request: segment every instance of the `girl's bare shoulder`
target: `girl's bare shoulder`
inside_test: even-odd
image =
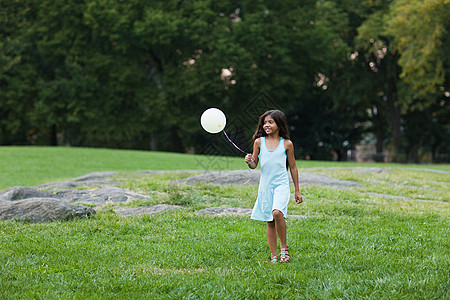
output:
[[[284,141],[285,149],[288,149],[293,148],[293,144],[291,140],[289,139],[285,139]]]

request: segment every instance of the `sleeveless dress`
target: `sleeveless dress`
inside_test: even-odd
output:
[[[258,196],[252,212],[251,219],[269,222],[273,220],[272,210],[278,210],[282,212],[285,219],[287,215],[287,208],[290,197],[290,189],[288,173],[286,166],[286,159],[287,157],[284,145],[284,138],[281,137],[279,144],[275,150],[271,151],[267,149],[265,137],[261,137],[261,142],[260,153],[258,156],[261,167],[261,174],[258,192]]]

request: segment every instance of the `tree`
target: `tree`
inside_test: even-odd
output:
[[[173,3],[159,2],[146,10],[144,18],[136,23],[135,32],[143,47],[149,49],[159,77],[161,89],[160,97],[170,107],[171,127],[179,136],[191,136],[200,132],[198,124],[199,112],[208,107],[218,105],[231,116],[241,114],[243,105],[260,92],[266,92],[277,100],[281,106],[288,107],[289,103],[297,100],[302,91],[312,85],[314,76],[321,70],[328,70],[344,52],[338,38],[331,28],[328,21],[315,16],[315,2],[307,2],[302,7],[291,2],[280,4],[262,1],[258,2],[243,1],[239,3],[224,1],[219,4],[214,1],[200,1],[198,2],[183,2],[177,6]]]
[[[34,42],[33,38],[29,33],[36,19],[36,8],[34,3],[28,3],[17,1],[2,1],[0,4],[0,34],[2,38],[0,41],[0,87],[2,92],[0,94],[0,144],[28,144],[30,141],[30,137],[36,133],[29,120],[34,100],[37,92],[35,86],[36,71],[33,63],[34,57]]]
[[[293,139],[302,143],[295,148],[304,153],[323,153],[320,157],[328,157],[331,150],[345,158],[346,151],[354,146],[368,129],[377,135],[377,151],[381,152],[385,143],[391,140],[394,150],[412,152],[408,156],[414,159],[413,151],[432,151],[437,158],[448,146],[447,131],[443,129],[448,112],[446,83],[449,67],[444,51],[448,45],[448,12],[439,8],[448,4],[448,0],[430,1],[304,1],[300,3],[293,1],[154,1],[81,1],[44,0],[37,2],[1,1],[0,28],[3,38],[0,42],[0,85],[4,93],[0,93],[0,144],[52,144],[169,150],[182,152],[191,147],[201,148],[208,138],[199,125],[200,113],[209,107],[220,107],[230,118],[251,113],[242,111],[256,95],[269,95],[294,121]],[[422,126],[432,138],[414,144],[414,130],[421,127],[416,115],[431,114],[432,126]],[[413,13],[422,9],[432,21],[421,25]],[[415,41],[426,37],[432,40],[430,45]],[[246,135],[251,133],[256,114],[251,126],[246,126]]]
[[[410,152],[419,149],[420,139],[405,141],[402,136],[414,136],[417,126],[405,126],[407,119],[411,121],[409,114],[415,114],[415,110],[423,111],[437,102],[441,102],[444,95],[443,81],[445,77],[443,70],[444,64],[448,64],[445,59],[444,48],[445,42],[443,33],[449,22],[448,14],[444,8],[444,1],[406,1],[398,0],[371,14],[358,29],[357,46],[364,52],[368,63],[374,73],[379,73],[381,80],[378,89],[378,94],[382,95],[382,101],[378,107],[384,107],[389,125],[392,129],[392,144],[394,152],[399,153],[406,151],[407,157],[418,157]],[[425,128],[427,118],[423,120]]]
[[[402,69],[400,76],[406,86],[403,93],[408,97],[403,97],[405,104],[413,108],[421,109],[433,104],[437,95],[443,94],[441,88],[445,82],[445,66],[448,66],[448,57],[446,50],[448,46],[448,27],[450,24],[450,0],[427,1],[409,0],[398,0],[393,3],[387,21],[386,34],[392,36],[395,49],[399,52],[400,57],[398,62]],[[418,99],[422,101],[413,101]]]

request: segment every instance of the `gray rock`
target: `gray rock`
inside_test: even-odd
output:
[[[448,174],[446,175],[450,174],[450,172],[448,171],[433,169],[425,169],[413,168],[409,169],[407,168],[403,168],[409,170],[421,171],[425,171],[435,173],[444,174]]]
[[[11,201],[32,198],[52,197],[52,194],[48,192],[40,191],[26,187],[20,186],[15,186],[2,191],[0,191],[0,201],[4,200],[5,201]]]
[[[367,192],[369,193],[365,193],[366,195],[375,196],[386,198],[397,199],[409,200],[413,200],[412,198],[403,196],[399,196],[387,194],[383,194],[371,192]]]
[[[58,182],[42,184],[34,186],[33,188],[55,192],[80,188],[98,187],[106,185],[113,186],[121,184],[120,182],[116,182],[109,180],[98,180],[74,181]]]
[[[233,171],[209,172],[203,174],[192,176],[184,179],[171,181],[174,183],[209,183],[221,185],[244,185],[246,184],[255,185],[259,184],[260,170],[237,170]],[[305,172],[299,172],[299,179],[300,185],[326,185],[349,186],[364,186],[357,182],[335,179],[327,176]]]
[[[116,172],[93,172],[73,179],[69,181],[48,183],[37,185],[33,187],[37,189],[50,191],[55,192],[80,188],[96,187],[105,186],[103,185],[114,186],[122,183],[114,181],[111,177],[120,173]]]
[[[52,198],[28,198],[23,200],[11,201],[0,201],[0,219],[5,220],[15,219],[37,223],[44,222],[48,222],[60,220],[69,220],[78,217],[88,217],[95,214],[95,210],[89,207],[69,204],[69,203]]]
[[[202,173],[209,172],[206,170],[202,170],[184,169],[179,169],[175,170],[144,170],[136,171],[133,173],[138,174],[157,175],[169,173]]]
[[[342,180],[336,179],[328,176],[311,173],[305,172],[301,172],[303,173],[299,173],[299,179],[300,185],[321,185],[342,186],[363,186],[363,184],[352,181]]]
[[[163,204],[159,204],[157,205],[148,206],[132,207],[118,207],[114,208],[114,212],[119,215],[122,216],[134,216],[153,215],[164,212],[168,210],[172,210],[183,209],[183,207],[181,206]]]
[[[391,172],[381,168],[373,167],[352,167],[354,168],[349,168],[352,169],[355,173],[359,174],[374,173],[391,173]]]
[[[111,203],[126,203],[133,200],[142,200],[148,198],[129,190],[112,186],[105,186],[97,189],[75,190],[67,190],[59,191],[53,194],[46,191],[40,191],[36,189],[24,187],[13,187],[0,192],[0,201],[3,200],[8,201],[32,198],[56,198],[71,203],[75,202],[84,203],[91,205],[101,205]]]
[[[94,172],[87,174],[73,179],[73,181],[103,181],[106,179],[110,179],[110,177],[119,174],[118,172]]]
[[[133,200],[142,199],[146,199],[146,197],[125,189],[109,186],[105,186],[101,188],[88,190],[66,190],[57,192],[53,194],[49,192],[25,187],[13,187],[0,192],[0,219],[11,219],[24,220],[32,222],[43,222],[59,220],[67,220],[76,217],[80,217],[89,216],[95,214],[95,210],[89,207],[71,204],[71,203],[76,202],[97,206],[109,203],[126,203]]]
[[[250,216],[252,212],[252,209],[238,208],[234,208],[214,207],[209,207],[211,208],[206,208],[199,211],[197,213],[201,215],[205,215],[230,216],[243,215]]]
[[[78,182],[68,181],[66,182],[59,182],[47,183],[34,186],[32,187],[40,190],[44,190],[48,191],[53,192],[64,190],[68,190],[73,189],[80,187],[90,185],[83,182]]]
[[[228,184],[232,185],[255,184],[259,184],[260,172],[259,170],[236,170],[234,171],[212,171],[204,173],[205,174],[195,175],[187,178],[171,181],[174,183],[204,183],[221,184],[219,185]]]
[[[110,203],[126,203],[133,200],[146,199],[148,198],[129,190],[121,188],[110,186],[106,186],[97,189],[87,190],[69,190],[58,192],[56,193],[56,197],[60,198],[60,199],[71,203],[73,202],[91,204],[98,206]]]
[[[209,208],[203,209],[197,212],[200,215],[204,215],[223,216],[250,216],[252,212],[252,209],[240,208],[235,208],[215,207],[211,207]],[[306,218],[306,216],[300,215],[287,215],[288,220],[289,219],[302,219]]]

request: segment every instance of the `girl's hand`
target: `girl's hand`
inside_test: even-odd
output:
[[[296,191],[295,194],[295,199],[297,204],[299,204],[303,202],[303,198],[300,192],[301,191]]]
[[[254,161],[252,154],[247,154],[245,157],[245,162],[248,164]]]

